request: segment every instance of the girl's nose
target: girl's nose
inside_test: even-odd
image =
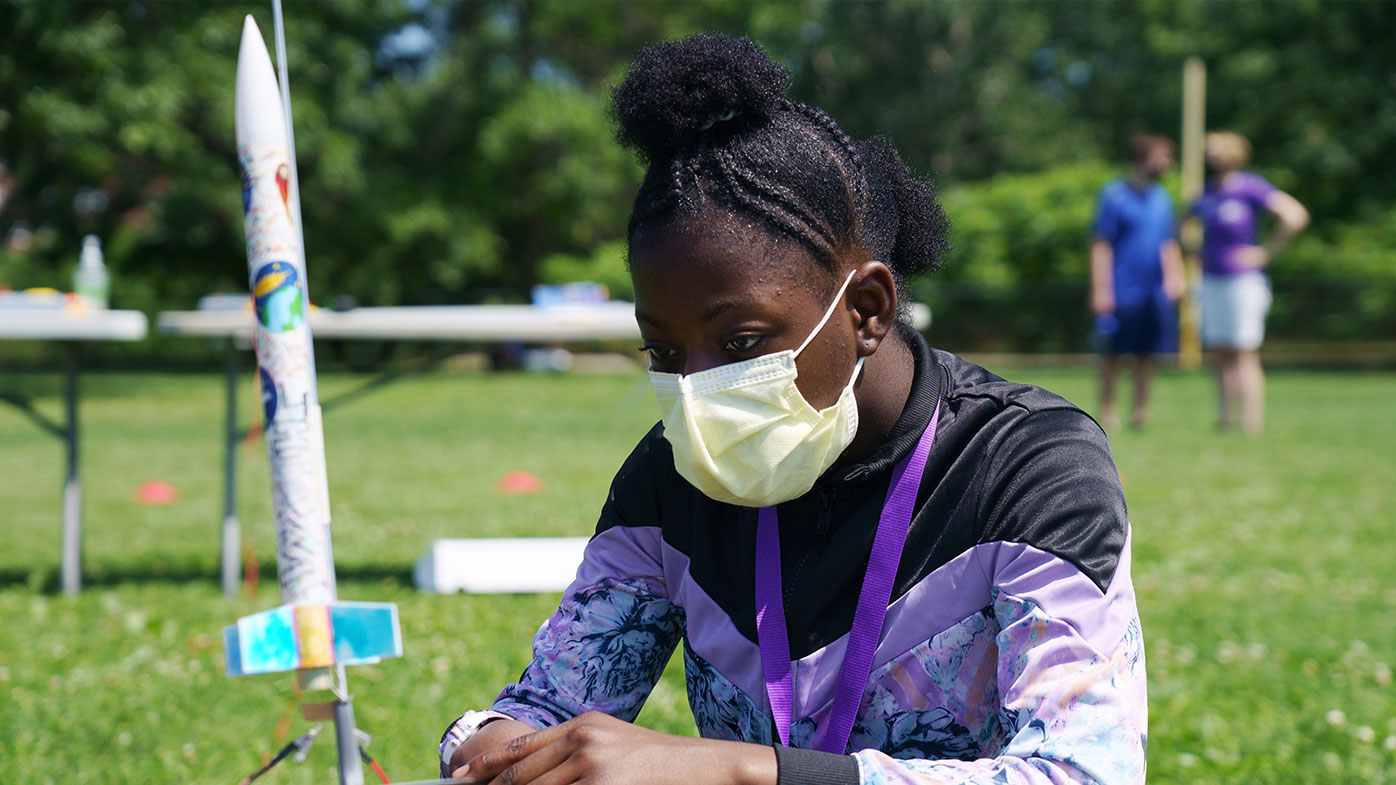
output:
[[[711,351],[696,350],[687,353],[681,373],[685,376],[714,368],[729,363],[728,359],[719,353]]]

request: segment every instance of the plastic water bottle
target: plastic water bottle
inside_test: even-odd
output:
[[[79,262],[74,274],[73,291],[85,300],[91,308],[106,309],[109,303],[109,275],[105,266],[99,238],[94,235],[87,235],[84,240]]]

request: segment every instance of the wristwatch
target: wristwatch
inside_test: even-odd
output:
[[[507,715],[493,710],[477,711],[472,710],[465,713],[449,727],[442,739],[440,747],[441,760],[444,771],[450,767],[452,757],[457,748],[476,733],[482,727],[490,722],[500,719],[513,719]]]

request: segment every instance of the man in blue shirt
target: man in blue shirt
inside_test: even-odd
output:
[[[1133,140],[1133,166],[1129,177],[1111,181],[1101,191],[1091,250],[1091,302],[1097,332],[1104,338],[1102,367],[1100,421],[1108,430],[1119,425],[1114,406],[1114,383],[1122,355],[1133,355],[1135,387],[1131,425],[1142,429],[1148,418],[1148,392],[1155,356],[1177,351],[1177,321],[1175,306],[1183,291],[1182,259],[1176,237],[1172,198],[1157,181],[1174,163],[1174,144],[1164,136],[1140,135]]]

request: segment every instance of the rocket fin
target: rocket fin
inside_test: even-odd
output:
[[[386,657],[402,656],[402,642],[396,605],[391,603],[353,602],[335,602],[326,604],[284,605],[244,617],[224,630],[227,674],[232,677],[340,665],[372,664]]]

